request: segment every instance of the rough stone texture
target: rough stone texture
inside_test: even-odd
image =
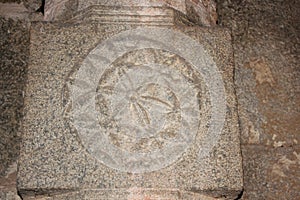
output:
[[[86,1],[82,0],[78,0],[79,4],[78,6],[79,10],[86,8],[92,5],[98,5],[117,6],[137,6],[156,7],[166,5],[170,6],[171,7],[184,13],[185,13],[185,0],[176,0],[178,1],[170,0],[124,0],[114,0],[110,1],[100,0],[89,0],[86,4]]]
[[[215,26],[217,23],[218,15],[217,17],[216,6],[216,2],[213,0],[187,0],[185,1],[186,5],[186,13],[190,21],[194,22],[197,24],[207,26]]]
[[[57,21],[62,20],[69,19],[74,16],[74,13],[90,9],[91,6],[99,5],[104,6],[110,6],[116,9],[119,7],[128,7],[129,9],[133,7],[170,7],[176,10],[181,12],[182,14],[186,14],[190,21],[200,25],[209,26],[215,26],[217,21],[216,4],[214,0],[156,0],[121,0],[113,0],[109,1],[101,0],[88,0],[90,1],[82,0],[75,1],[65,0],[60,0],[58,1],[50,0],[46,1],[45,10],[45,15],[44,19],[47,21]],[[140,10],[139,15],[144,14],[149,14]]]
[[[22,116],[23,99],[22,96],[25,80],[25,76],[29,53],[29,31],[26,22],[7,20],[1,17],[0,18],[0,38],[1,36],[0,45],[0,121],[0,186],[0,199],[14,199],[16,192],[16,163],[19,152],[20,139],[19,126],[20,120]]]
[[[6,19],[11,19],[25,21],[28,23],[30,23],[30,21],[41,21],[43,20],[43,16],[42,12],[36,12],[40,6],[41,2],[38,2],[40,1],[34,3],[25,1],[20,2],[8,2],[4,3],[0,2],[0,16],[4,17]]]
[[[184,13],[185,13],[185,3],[183,0],[177,1],[153,0],[155,1],[141,0],[143,1],[137,0],[115,0],[111,1],[99,0],[93,0],[85,1],[81,0],[75,1],[66,0],[54,1],[51,0],[46,3],[45,12],[45,20],[49,21],[53,21],[60,20],[72,17],[76,12],[81,11],[96,5],[115,7],[115,8],[122,7],[140,7],[138,6],[147,7],[156,7],[169,6]]]
[[[21,0],[0,0],[1,3],[20,3],[23,1]]]
[[[42,3],[42,1],[40,0],[22,0],[23,3],[26,8],[31,12],[35,12],[41,7]]]
[[[233,42],[235,57],[235,81],[239,106],[239,113],[242,137],[242,143],[245,177],[244,175],[245,190],[244,199],[300,199],[299,165],[300,113],[299,107],[300,103],[299,38],[300,32],[299,13],[300,5],[299,1],[228,1],[220,0],[218,6],[220,24],[232,28]]]
[[[236,68],[236,84],[238,91],[238,98],[240,106],[240,113],[243,136],[244,178],[245,188],[244,199],[299,199],[299,168],[299,164],[295,164],[296,157],[299,153],[298,139],[299,135],[298,115],[299,103],[299,80],[299,61],[298,57],[299,53],[299,1],[282,1],[218,0],[219,23],[232,29],[234,41]],[[11,139],[3,140],[8,134],[1,132],[1,141],[6,141],[11,152],[4,162],[0,162],[1,169],[6,169],[8,175],[7,163],[13,163],[18,152],[13,150],[16,144]],[[12,180],[10,192],[1,188],[0,199],[14,199],[16,192]],[[268,121],[276,120],[270,129],[267,122],[259,109],[270,111],[275,110],[276,116],[268,115]],[[3,52],[10,52],[13,43],[11,42],[1,46],[0,58]],[[1,42],[20,34],[12,35],[6,34],[7,31],[1,31]],[[26,2],[34,2],[32,11],[40,4],[39,0],[26,1],[23,4],[30,10]],[[5,77],[10,75],[5,73],[0,80],[10,86],[11,79]],[[265,105],[257,98],[256,93],[262,98],[269,98]],[[15,104],[20,98],[11,98],[6,101]],[[1,177],[0,185],[7,185],[7,179]],[[21,2],[21,0],[0,0],[2,2]],[[270,70],[259,67],[265,65],[269,66]],[[264,89],[256,92],[256,87]],[[277,95],[269,97],[270,92]],[[18,55],[14,56],[10,58],[10,62]],[[15,124],[8,129],[15,129]],[[7,126],[1,125],[1,130]],[[289,113],[285,111],[290,107]],[[5,22],[15,23],[10,20]],[[1,156],[6,152],[1,151]],[[273,86],[267,86],[273,82]],[[4,63],[1,58],[0,63]],[[264,122],[264,126],[259,125]],[[272,99],[273,103],[268,100]]]
[[[217,199],[208,196],[197,194],[190,192],[181,192],[177,190],[163,190],[161,189],[143,190],[140,188],[134,188],[130,190],[124,190],[120,189],[116,191],[117,190],[106,190],[108,191],[102,190],[80,190],[73,192],[67,192],[63,194],[56,194],[46,197],[42,195],[33,197],[25,197],[24,200],[54,200],[58,199],[69,200],[80,200],[84,199],[93,200],[116,200],[120,199],[141,200],[195,200],[215,200]],[[221,200],[225,198],[217,198]]]
[[[244,169],[244,174],[245,190],[244,199],[297,199],[300,195],[299,187],[300,175],[299,168],[300,160],[299,151],[299,147],[274,148],[272,149],[264,146],[251,145],[243,147]]]
[[[15,3],[21,5],[25,5],[25,7],[29,9],[29,11],[33,12],[35,11],[41,6],[42,2],[41,0],[0,0],[0,3],[5,3],[9,5],[13,3]]]
[[[1,174],[0,179],[0,199],[7,200],[20,200],[20,198],[18,194],[17,193],[16,183],[17,169],[17,162],[15,162],[9,166],[6,170],[6,173],[3,177]]]
[[[76,15],[70,19],[65,21],[65,23],[96,23],[100,21],[103,24],[124,24],[124,23],[132,25],[136,24],[143,25],[165,25],[171,26],[175,24],[186,25],[195,25],[188,20],[186,16],[179,12],[175,10],[169,8],[163,7],[113,7],[113,8],[106,6],[93,6],[86,9],[76,13]]]
[[[11,3],[0,3],[0,10],[1,16],[6,18],[7,19],[14,19],[19,20],[28,19],[29,13],[28,11],[23,4]]]
[[[109,190],[113,188],[123,188],[126,192],[121,191],[122,197],[130,198],[129,191],[135,188],[152,189],[169,189],[210,195],[216,197],[236,198],[242,188],[242,176],[236,104],[233,88],[233,67],[232,52],[229,32],[219,28],[211,29],[195,27],[173,26],[159,26],[184,32],[202,45],[206,53],[211,56],[216,64],[218,72],[213,75],[206,74],[215,66],[199,51],[195,51],[193,45],[183,48],[186,61],[166,53],[148,51],[141,55],[124,55],[126,62],[148,64],[153,56],[155,61],[168,66],[173,66],[190,80],[184,84],[195,84],[194,89],[201,91],[193,94],[197,104],[200,109],[201,118],[195,109],[188,111],[187,117],[195,116],[201,119],[199,130],[197,124],[196,131],[197,135],[187,150],[179,151],[180,157],[156,170],[151,169],[145,173],[138,173],[133,162],[133,171],[125,169],[122,165],[110,167],[110,163],[105,159],[119,160],[118,155],[98,158],[100,151],[105,137],[97,138],[83,138],[79,129],[73,121],[78,120],[76,115],[68,116],[68,110],[73,108],[77,113],[76,106],[95,98],[81,99],[88,97],[89,93],[70,102],[71,90],[67,91],[66,84],[79,88],[85,85],[89,87],[89,80],[81,79],[73,79],[72,73],[77,72],[81,75],[80,66],[96,67],[91,75],[104,66],[96,64],[114,58],[104,57],[106,51],[95,53],[103,47],[98,43],[120,32],[138,27],[134,25],[127,25],[114,21],[110,24],[94,23],[70,24],[38,23],[33,24],[31,30],[31,61],[29,68],[25,100],[22,149],[19,162],[18,181],[18,188],[24,197],[32,195],[31,190],[37,194],[53,194],[60,191],[64,192],[83,188]],[[214,107],[224,103],[225,117],[224,129],[220,133],[208,132],[214,125],[207,122],[217,116],[222,116],[222,110],[217,110],[216,116],[209,114],[214,111]],[[226,102],[214,101],[208,97],[223,96],[219,91],[211,91],[209,82],[219,76],[223,79],[226,96]],[[143,146],[133,145],[133,149],[129,148],[132,142],[121,139],[126,144],[119,144],[120,140],[114,140],[114,145],[126,151],[148,150],[152,148],[164,148],[147,143]],[[104,100],[100,99],[100,122],[101,128],[118,135],[118,130],[108,129],[112,123],[105,123],[111,120],[105,110]],[[103,83],[99,80],[99,88],[110,93],[108,83],[115,83],[114,66],[102,73]],[[176,82],[182,81],[176,75],[171,73],[161,72],[173,78],[165,77],[166,81],[159,81],[151,88],[156,91],[155,87],[162,87],[162,91],[167,93],[171,85],[161,86],[169,81],[174,81],[175,87],[171,91],[182,86]],[[189,41],[177,39],[164,40],[164,34],[159,34],[154,40],[156,45],[182,44],[178,49]],[[153,99],[168,106],[176,105],[175,97],[166,98],[164,94],[153,93]],[[142,114],[136,121],[141,120],[151,125],[151,115],[152,109],[148,112],[145,105],[141,104],[139,108]],[[196,71],[192,72],[187,67],[180,69],[191,58]],[[177,132],[162,130],[171,135],[165,140],[171,140]],[[92,127],[82,121],[81,126],[89,126],[87,136],[91,136]],[[149,74],[144,73],[135,80],[129,81],[135,83]],[[183,121],[181,127],[190,128],[186,125],[194,120]],[[173,159],[171,150],[162,157],[167,160],[169,155]],[[124,62],[117,59],[113,65],[118,66]],[[123,67],[126,78],[132,76],[126,72],[127,67]],[[180,193],[176,193],[174,199],[182,199]],[[202,82],[197,70],[205,75]],[[118,190],[113,190],[109,195],[118,195]],[[116,48],[117,53],[110,56],[117,56],[121,48]],[[108,116],[102,122],[101,114]],[[80,120],[90,120],[88,115]],[[184,114],[185,103],[180,111]],[[196,68],[199,63],[204,69]],[[121,47],[133,46],[127,43]],[[195,63],[194,58],[202,59]],[[178,117],[172,115],[173,110],[168,117]],[[173,150],[177,152],[178,143]],[[145,26],[142,16],[141,25]],[[94,79],[86,74],[85,78]],[[119,100],[112,98],[117,104]],[[161,157],[157,163],[163,162]],[[67,106],[73,102],[73,107]],[[177,64],[178,59],[183,63]],[[164,124],[172,123],[172,120]],[[152,33],[148,31],[149,37]],[[105,78],[107,72],[109,77]]]

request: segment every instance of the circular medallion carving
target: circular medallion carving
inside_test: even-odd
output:
[[[150,49],[131,52],[118,59],[105,71],[100,79],[97,90],[96,107],[99,113],[98,118],[101,127],[107,127],[106,132],[112,144],[124,150],[131,152],[140,152],[149,153],[155,150],[162,150],[168,145],[172,148],[171,142],[179,142],[181,138],[180,134],[185,134],[188,132],[193,132],[188,140],[192,141],[197,129],[197,119],[199,115],[199,106],[196,97],[199,88],[189,82],[201,83],[184,73],[183,69],[187,69],[192,72],[192,68],[181,58],[168,52]],[[166,58],[170,59],[168,66],[163,62]],[[142,62],[136,59],[140,57],[145,58]],[[188,110],[194,110],[193,114]],[[183,126],[183,122],[187,122],[187,124]],[[189,124],[189,128],[184,127]],[[185,136],[189,137],[189,133]]]
[[[223,125],[222,119],[225,108],[221,101],[224,96],[223,85],[215,65],[211,59],[206,59],[202,47],[185,35],[171,30],[155,28],[142,28],[123,32],[98,45],[87,57],[78,71],[71,87],[72,113],[74,125],[83,144],[91,154],[105,165],[118,170],[137,173],[158,170],[169,165],[178,160],[193,142],[198,131],[200,115],[200,104],[199,93],[201,93],[201,84],[205,84],[210,92],[212,110],[211,117],[213,122],[206,140],[211,143],[203,147],[202,155],[214,145],[210,137],[216,137]],[[187,46],[195,45],[197,49],[192,49],[191,54],[186,53]],[[217,74],[217,79],[210,77],[210,71]]]

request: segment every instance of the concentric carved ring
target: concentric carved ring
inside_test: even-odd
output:
[[[194,132],[198,131],[184,128],[183,122],[189,122],[194,120],[195,124],[199,115],[198,110],[199,106],[196,97],[200,82],[184,73],[184,69],[188,69],[191,73],[192,68],[186,64],[183,59],[169,53],[156,50],[149,49],[131,52],[117,59],[103,74],[99,82],[97,90],[97,109],[99,113],[99,121],[101,127],[108,127],[106,131],[107,134],[113,144],[129,152],[145,152],[149,153],[154,150],[161,150],[171,143],[178,142],[184,137],[179,134],[187,134],[187,132]],[[165,65],[162,59],[168,59],[169,64]],[[137,60],[138,56],[143,58],[142,65],[141,60]],[[194,84],[189,83],[189,80],[193,80]],[[193,108],[193,113],[190,112]]]
[[[211,125],[208,132],[207,142],[200,151],[199,155],[207,154],[214,144],[223,126],[225,115],[225,99],[222,79],[212,59],[206,54],[201,46],[190,38],[181,33],[167,29],[159,28],[141,28],[120,33],[101,43],[89,54],[76,74],[74,83],[71,87],[72,111],[74,125],[83,144],[91,154],[105,165],[118,170],[137,173],[158,170],[169,165],[178,160],[193,142],[198,131],[200,114],[199,107],[199,101],[200,83],[205,83],[210,93],[211,111]]]

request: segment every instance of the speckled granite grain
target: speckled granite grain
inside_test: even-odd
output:
[[[300,77],[299,62],[300,28],[299,17],[300,1],[290,1],[271,0],[263,1],[236,1],[218,0],[220,25],[226,26],[232,29],[233,43],[235,55],[235,82],[237,94],[241,129],[244,176],[244,192],[243,199],[299,199],[300,195],[299,165],[300,115]]]
[[[242,175],[236,103],[233,87],[233,65],[230,33],[226,30],[217,28],[213,29],[194,27],[173,26],[172,28],[186,34],[203,45],[206,51],[214,60],[223,78],[226,95],[226,120],[223,131],[217,143],[208,156],[201,159],[197,159],[197,150],[201,144],[201,137],[199,136],[185,154],[177,161],[169,166],[157,171],[137,174],[119,171],[108,167],[102,164],[90,154],[86,150],[76,132],[70,125],[69,119],[64,116],[66,107],[65,94],[66,85],[72,73],[78,69],[85,58],[101,41],[125,30],[134,29],[138,25],[107,25],[95,22],[82,24],[34,23],[31,29],[31,43],[30,47],[31,61],[29,67],[25,99],[23,131],[23,139],[21,155],[19,162],[18,181],[18,188],[23,197],[31,197],[33,191],[37,194],[51,194],[82,189],[96,189],[109,190],[113,188],[117,188],[129,190],[137,187],[147,189],[155,188],[174,189],[181,191],[187,191],[220,197],[224,196],[235,198],[240,192],[242,188]],[[205,125],[198,131],[205,133]]]
[[[0,17],[0,38],[1,36],[0,45],[0,139],[0,192],[1,199],[15,199],[17,193],[15,181],[16,181],[16,172],[17,168],[16,164],[18,157],[21,138],[20,128],[20,122],[22,115],[23,100],[22,96],[25,83],[25,77],[29,54],[29,32],[26,22],[10,20]]]

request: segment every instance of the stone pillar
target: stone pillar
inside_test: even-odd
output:
[[[159,1],[154,1],[149,5],[142,3],[138,6],[132,1],[134,6],[122,5],[99,5],[96,0],[86,4],[78,1],[76,12],[69,14],[64,19],[46,23],[39,22],[32,24],[29,69],[24,103],[23,140],[18,173],[18,189],[25,199],[37,198],[40,194],[43,198],[54,199],[210,199],[225,197],[232,199],[236,198],[242,189],[242,173],[236,100],[233,87],[233,63],[230,33],[226,29],[201,27],[190,21],[186,15],[179,10],[161,5]]]
[[[77,12],[88,9],[92,6],[98,5],[114,7],[133,7],[161,7],[163,6],[172,8],[186,15],[189,20],[194,23],[206,26],[215,26],[217,22],[216,4],[214,0],[109,0],[111,1],[103,0],[88,0],[90,1],[82,0],[47,0],[45,6],[45,15],[44,19],[47,21],[55,21],[64,19],[68,18],[72,18]]]

